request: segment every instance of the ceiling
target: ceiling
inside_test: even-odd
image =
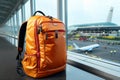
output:
[[[0,0],[0,25],[3,24],[10,15],[15,7],[17,7],[15,6],[19,4],[17,3],[21,0]]]

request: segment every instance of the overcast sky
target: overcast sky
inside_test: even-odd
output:
[[[68,0],[68,25],[71,26],[69,25],[81,24],[92,23],[105,22],[107,21],[107,17],[110,9],[112,6],[114,9],[113,13],[112,22],[117,24],[120,25],[120,0]],[[44,12],[48,15],[53,15],[51,16],[57,17],[57,0],[35,0],[37,1],[36,5],[36,9],[38,10],[42,10]]]
[[[78,24],[93,23],[99,22],[103,22],[107,21],[107,17],[110,9],[112,7],[114,8],[112,22],[117,24],[120,25],[120,0],[68,0],[68,18],[69,22],[68,20],[68,25]]]

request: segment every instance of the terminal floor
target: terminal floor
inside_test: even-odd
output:
[[[21,76],[17,74],[16,69],[16,60],[15,60],[17,53],[17,48],[10,43],[2,37],[0,37],[0,80],[104,80],[104,79],[92,74],[77,68],[72,66],[68,64],[67,65],[66,70],[57,74],[44,78],[40,79],[34,79],[27,76],[21,77]]]

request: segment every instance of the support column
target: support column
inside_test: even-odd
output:
[[[31,17],[33,15],[36,10],[35,4],[35,0],[30,0],[30,4],[31,10]]]
[[[69,1],[65,0],[64,1],[64,12],[65,18],[64,16],[65,22],[65,24],[66,28],[65,26],[66,30],[66,40],[67,50],[68,48],[68,35],[67,37],[68,31],[68,16],[67,18],[68,14],[68,10],[67,5],[68,7],[67,3],[68,4],[67,2]]]
[[[63,21],[63,8],[62,1],[64,0],[57,0],[57,15],[60,20]]]
[[[22,4],[21,8],[22,16],[22,22],[26,21],[25,20],[25,5]]]

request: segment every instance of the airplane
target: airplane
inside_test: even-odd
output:
[[[79,47],[77,44],[73,43],[73,44],[75,48],[75,50],[86,52],[92,52],[93,48],[97,48],[101,45],[97,44],[94,44],[83,47]]]

